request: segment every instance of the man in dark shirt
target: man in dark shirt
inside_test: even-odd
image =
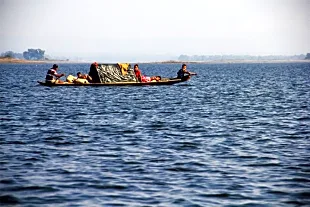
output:
[[[196,73],[194,73],[187,71],[187,66],[186,64],[182,64],[182,68],[177,72],[177,77],[178,79],[187,80],[189,79],[191,75],[196,75]]]

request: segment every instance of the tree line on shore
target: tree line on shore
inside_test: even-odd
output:
[[[303,54],[290,56],[280,55],[267,55],[263,56],[243,55],[185,55],[183,54],[178,57],[178,61],[225,61],[229,60],[233,61],[234,60],[238,61],[247,60],[261,61],[268,60],[302,60],[307,59],[305,60],[310,60],[310,52],[305,55]],[[45,56],[45,50],[39,49],[27,49],[29,50],[22,52],[24,53],[16,53],[12,51],[8,51],[1,53],[0,57],[3,58],[13,58],[17,59],[34,60],[47,60],[51,59]]]
[[[238,60],[242,61],[243,60],[255,60],[259,61],[264,60],[299,60],[310,59],[310,52],[305,55],[303,54],[290,56],[280,55],[268,55],[262,56],[242,55],[180,55],[178,58],[179,61],[219,61],[234,60]]]
[[[29,50],[22,52],[24,53],[16,53],[12,51],[3,52],[0,57],[5,58],[26,59],[24,60],[47,60],[47,58],[45,56],[45,50],[39,49],[27,49]]]

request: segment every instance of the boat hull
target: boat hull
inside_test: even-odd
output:
[[[104,86],[137,86],[156,85],[172,85],[178,83],[184,82],[187,80],[175,79],[167,79],[169,80],[154,82],[122,82],[104,83],[91,83],[87,84],[71,83],[48,83],[41,81],[37,81],[40,85],[52,87],[57,86],[91,86],[95,87]]]

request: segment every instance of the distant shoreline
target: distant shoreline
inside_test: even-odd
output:
[[[0,58],[0,64],[5,63],[3,64],[8,63],[13,63],[30,64],[34,64],[32,63],[41,64],[58,63],[84,63],[82,62],[73,61],[59,60],[27,60],[23,59],[7,58]],[[88,63],[87,61],[86,63]]]
[[[19,59],[11,58],[0,58],[0,64],[3,63],[44,63],[44,61],[28,60]]]
[[[182,63],[191,64],[227,64],[248,63],[310,63],[310,60],[220,60],[200,61],[184,61],[172,60],[169,60],[165,61],[138,61],[134,63],[145,64],[184,64]],[[0,64],[14,63],[27,64],[44,64],[55,63],[59,64],[61,63],[68,64],[72,63],[77,64],[83,64],[87,63],[91,64],[93,62],[91,61],[76,61],[56,60],[26,60],[22,59],[6,58],[0,58]]]
[[[138,63],[143,63],[162,64],[180,64],[184,63],[189,64],[228,64],[247,63],[310,63],[310,60],[259,60],[261,61],[255,60],[219,60],[201,61],[176,61],[173,60],[169,61],[161,61],[155,62],[157,61],[151,62],[140,62]]]
[[[56,60],[58,61],[40,60],[27,60],[23,59],[7,58],[0,58],[0,64],[5,63],[14,63],[29,64],[35,63],[39,64],[43,64],[55,62],[65,62],[67,61],[62,61]]]

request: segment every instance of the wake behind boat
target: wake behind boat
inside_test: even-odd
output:
[[[156,85],[170,85],[187,81],[189,78],[189,76],[184,78],[163,78],[159,76],[149,77],[142,80],[138,80],[133,69],[132,69],[130,64],[126,63],[108,64],[100,64],[95,63],[91,64],[89,73],[85,77],[85,79],[77,77],[70,75],[67,78],[66,82],[54,80],[50,81],[37,81],[40,85],[47,86],[133,86]],[[58,70],[58,66],[54,69],[55,64],[51,70]],[[86,77],[91,77],[91,80],[87,81]],[[63,75],[59,75],[55,77],[60,77]]]

